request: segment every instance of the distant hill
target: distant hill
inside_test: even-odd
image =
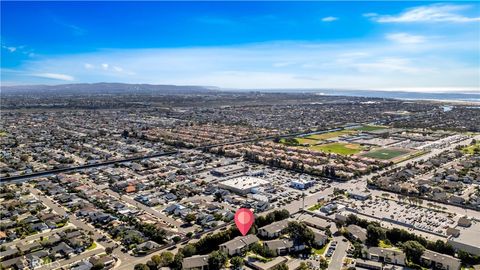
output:
[[[211,92],[215,91],[213,87],[191,86],[163,85],[139,84],[111,83],[80,83],[78,84],[44,85],[30,85],[8,86],[2,86],[1,89],[2,94],[83,94],[177,94],[194,93]]]

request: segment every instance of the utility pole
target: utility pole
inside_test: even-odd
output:
[[[302,211],[306,210],[305,209],[305,194],[303,190],[302,192]]]

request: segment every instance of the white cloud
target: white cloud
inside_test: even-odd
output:
[[[60,25],[71,31],[72,34],[76,36],[81,36],[86,34],[87,33],[86,29],[83,28],[74,24],[72,24],[61,19],[57,17],[53,17],[53,21],[59,25]]]
[[[57,80],[68,81],[73,81],[75,78],[73,76],[65,74],[55,73],[38,73],[36,74],[31,74],[32,76],[42,78]]]
[[[37,55],[34,54],[34,50],[25,45],[18,45],[13,46],[2,43],[1,47],[11,53],[17,53],[25,55],[29,57],[33,57]]]
[[[458,23],[471,22],[476,22],[480,21],[480,17],[470,17],[460,14],[460,12],[470,9],[470,5],[439,4],[438,4],[431,4],[433,5],[420,6],[408,9],[402,13],[397,15],[379,15],[375,13],[368,13],[363,15],[371,18],[375,21],[382,23],[397,23],[420,22],[454,22]]]
[[[364,62],[352,64],[360,71],[366,73],[379,73],[400,72],[405,73],[414,74],[421,71],[423,75],[427,75],[425,73],[429,72],[432,70],[427,68],[423,67],[418,68],[412,65],[412,60],[407,58],[391,58],[388,57],[375,60],[372,62]]]
[[[118,72],[123,72],[123,68],[117,66],[113,66],[113,70],[117,71]]]
[[[415,44],[422,43],[426,41],[426,39],[425,37],[420,35],[416,35],[405,33],[389,33],[391,34],[387,34],[386,37],[388,40],[393,41],[398,43],[409,44]]]
[[[288,62],[276,62],[275,64],[274,62],[272,66],[277,68],[286,67],[291,65],[294,63]]]
[[[320,20],[323,22],[330,22],[337,21],[338,19],[337,17],[329,16],[327,17],[325,17]]]
[[[37,58],[27,61],[18,69],[25,74],[40,74],[44,77],[66,80],[74,80],[80,82],[96,82],[103,81],[133,83],[169,84],[188,85],[210,85],[229,88],[306,88],[395,89],[446,87],[458,89],[478,88],[478,63],[474,60],[479,58],[478,43],[475,38],[469,36],[458,40],[439,38],[435,40],[425,39],[421,46],[407,46],[403,43],[391,42],[384,40],[365,40],[361,42],[346,41],[333,43],[301,42],[290,41],[231,46],[182,48],[142,49],[111,49],[88,53]],[[9,72],[3,79],[11,81],[25,82],[28,78],[21,73]],[[92,65],[95,69],[85,68],[85,63]],[[59,69],[65,74],[58,76]],[[31,78],[32,83],[39,83]]]
[[[374,12],[370,13],[364,13],[363,16],[368,18],[371,17],[375,17],[379,15],[376,13],[372,13]]]
[[[16,51],[17,49],[17,48],[12,46],[8,46],[2,45],[2,48],[7,50],[12,53]]]
[[[85,63],[84,66],[85,69],[94,69],[95,68],[94,65],[87,63]]]

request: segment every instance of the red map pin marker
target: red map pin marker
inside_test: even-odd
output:
[[[235,214],[235,222],[237,227],[244,237],[247,234],[254,221],[254,216],[252,212],[249,209],[245,208],[240,208]]]

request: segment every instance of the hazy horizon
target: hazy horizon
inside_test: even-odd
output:
[[[480,14],[480,4],[476,2],[367,2],[357,5],[347,2],[146,2],[139,3],[121,2],[2,2],[2,48],[1,77],[2,85],[114,82],[135,83],[213,86],[225,89],[356,89],[427,92],[459,92],[480,90],[480,54],[478,49]]]

